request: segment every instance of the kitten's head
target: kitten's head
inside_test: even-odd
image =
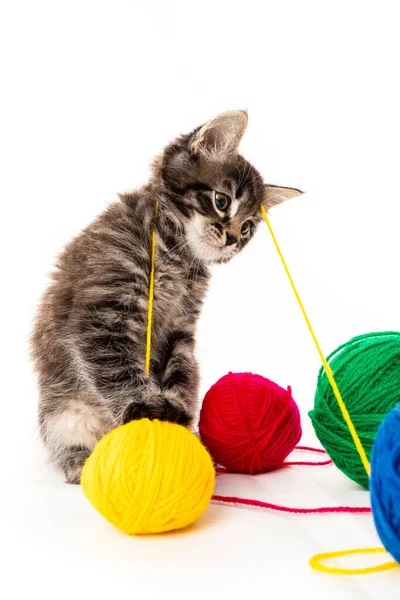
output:
[[[297,189],[266,185],[258,171],[238,153],[238,146],[247,126],[248,118],[244,111],[231,111],[222,114],[189,134],[181,137],[167,147],[155,164],[156,173],[162,180],[163,196],[176,217],[183,226],[189,247],[196,258],[208,263],[226,262],[239,252],[250,240],[261,217],[260,206],[262,202],[267,211],[282,200],[301,194]]]

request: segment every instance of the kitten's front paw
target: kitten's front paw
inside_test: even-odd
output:
[[[125,411],[123,419],[123,423],[127,423],[133,420],[138,420],[144,418],[153,419],[157,419],[161,421],[167,421],[186,426],[191,425],[192,417],[180,401],[173,398],[169,398],[161,394],[148,400],[134,401],[128,405]]]

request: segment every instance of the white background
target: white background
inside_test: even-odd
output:
[[[379,544],[370,516],[289,516],[213,505],[195,527],[181,534],[142,539],[124,537],[100,518],[85,500],[79,487],[68,487],[44,462],[36,430],[37,391],[26,351],[32,316],[55,257],[64,244],[121,192],[139,186],[147,178],[149,162],[169,140],[227,109],[248,108],[250,124],[241,149],[270,182],[304,188],[307,194],[274,210],[271,220],[326,353],[355,334],[376,330],[400,329],[398,269],[400,251],[399,230],[399,18],[396,1],[274,1],[108,1],[2,1],[0,10],[1,102],[0,120],[1,286],[1,535],[2,561],[0,595],[5,598],[212,598],[252,597],[263,598],[352,599],[399,598],[400,571],[362,578],[333,577],[312,572],[307,561],[316,552]],[[202,372],[202,392],[229,370],[253,370],[292,388],[303,415],[305,442],[316,443],[306,415],[312,404],[319,361],[265,227],[261,227],[255,241],[230,265],[216,269],[197,338]],[[369,496],[332,468],[286,470],[256,478],[228,476],[217,490],[294,506],[369,504]]]

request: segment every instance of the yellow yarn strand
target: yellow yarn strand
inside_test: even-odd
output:
[[[155,270],[156,237],[155,226],[152,233],[151,244],[151,270],[150,274],[149,297],[148,305],[147,326],[146,352],[145,365],[145,370],[146,376],[149,376],[150,369],[151,351],[152,326],[153,308],[154,292]],[[159,204],[157,200],[155,210],[155,218],[157,217]]]
[[[356,431],[336,383],[332,370],[326,360],[321,348],[295,284],[276,237],[265,209],[261,204],[261,212],[268,228],[281,261],[299,305],[313,340],[318,352],[344,419],[348,427],[367,474],[370,476],[370,465],[366,454],[359,437]],[[360,553],[383,553],[387,551],[383,548],[364,548],[366,549],[347,550],[336,552],[329,552],[317,555],[310,559],[309,563],[312,568],[316,570],[331,574],[354,575],[374,573],[388,570],[400,566],[395,562],[388,562],[381,565],[369,567],[361,569],[346,569],[330,567],[325,565],[320,561]]]
[[[332,370],[329,365],[321,348],[297,289],[281,250],[265,209],[261,204],[261,210],[263,217],[272,237],[275,246],[281,260],[286,273],[301,310],[306,322],[311,335],[320,357],[329,381],[345,421],[349,429],[355,445],[368,476],[370,476],[370,465],[367,456],[360,439],[353,424],[350,416],[335,380]]]
[[[342,557],[350,555],[362,554],[383,553],[387,551],[383,548],[362,548],[360,549],[348,550],[333,552],[322,553],[317,555],[310,559],[309,564],[314,570],[321,571],[326,573],[344,575],[361,575],[390,570],[399,567],[398,563],[392,561],[381,564],[381,565],[356,569],[346,569],[335,567],[330,567],[322,563],[322,561],[329,559]]]

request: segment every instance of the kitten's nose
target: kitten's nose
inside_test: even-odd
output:
[[[226,235],[226,246],[230,246],[237,243],[238,241],[238,239],[233,235],[227,232]]]

